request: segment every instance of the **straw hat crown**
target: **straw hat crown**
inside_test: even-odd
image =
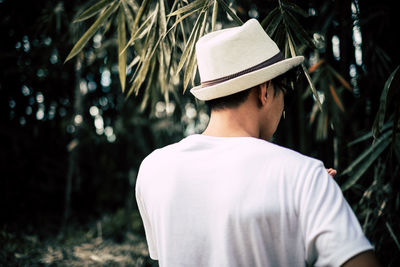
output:
[[[258,21],[254,19],[251,19],[241,26],[217,31],[210,33],[200,38],[196,44],[196,52],[201,84],[191,89],[191,93],[197,98],[201,100],[209,100],[233,94],[247,89],[272,79],[298,65],[305,59],[301,56],[284,59],[277,45],[266,33]]]
[[[280,51],[278,47],[264,31],[256,19],[251,19],[242,26],[218,31],[206,35],[197,42],[196,47],[197,59],[200,77],[202,81],[212,80],[230,75],[252,67],[274,56]]]

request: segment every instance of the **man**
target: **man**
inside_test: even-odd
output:
[[[139,209],[143,220],[151,258],[159,260],[160,266],[213,266],[307,266],[378,266],[370,244],[363,234],[358,222],[336,183],[331,178],[321,162],[268,142],[272,138],[284,110],[284,94],[288,92],[288,74],[304,60],[301,56],[284,59],[275,43],[270,39],[256,20],[252,19],[241,26],[210,33],[201,38],[196,45],[196,49],[201,85],[192,89],[191,93],[200,100],[204,100],[211,108],[210,124],[201,135],[192,135],[177,143],[155,151],[142,162],[136,186],[136,195]]]

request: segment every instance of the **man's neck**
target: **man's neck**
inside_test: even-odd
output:
[[[222,137],[254,137],[259,138],[259,131],[256,118],[251,114],[252,112],[243,108],[239,107],[240,108],[230,109],[230,108],[214,111],[211,112],[210,120],[208,125],[206,129],[203,133],[203,135]]]

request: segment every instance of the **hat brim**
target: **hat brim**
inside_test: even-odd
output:
[[[205,101],[214,99],[234,94],[245,90],[260,84],[267,81],[271,80],[276,77],[301,64],[304,60],[304,56],[297,56],[295,57],[286,59],[261,69],[248,73],[218,84],[206,87],[199,86],[193,87],[190,91],[197,99]]]

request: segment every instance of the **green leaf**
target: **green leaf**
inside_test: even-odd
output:
[[[342,175],[348,174],[348,173],[352,172],[355,167],[361,162],[369,155],[375,151],[375,148],[379,147],[384,141],[388,141],[389,140],[389,136],[392,134],[392,130],[390,130],[387,132],[373,144],[367,149],[355,160],[342,172]]]
[[[173,60],[175,59],[176,47],[176,36],[175,36],[177,33],[176,27],[171,35],[171,41],[170,45],[171,51],[170,49],[169,59],[166,71],[166,80],[169,81],[170,81],[171,77],[172,74],[173,76],[173,70],[172,72],[173,67],[177,64],[173,64],[177,61]]]
[[[188,86],[190,81],[194,75],[194,70],[196,66],[197,62],[196,56],[195,53],[192,53],[187,63],[187,65],[184,74],[184,88],[183,93],[185,92]]]
[[[205,5],[203,4],[208,0],[196,0],[184,6],[169,14],[168,13],[168,17],[173,16],[180,15],[183,13],[185,13],[190,12],[194,10],[197,10]]]
[[[275,7],[262,21],[261,23],[260,23],[263,28],[265,29],[272,19],[278,14],[280,14],[279,9],[279,7]]]
[[[352,88],[348,82],[343,78],[343,76],[338,73],[333,67],[328,64],[325,64],[327,68],[333,75],[345,88],[351,92],[352,92]]]
[[[168,31],[169,32],[179,24],[183,29],[183,25],[182,21],[186,18],[194,13],[199,11],[202,7],[197,8],[199,9],[195,9],[189,12],[182,16],[178,15],[177,14],[177,19]],[[184,30],[181,31],[184,32]],[[183,36],[185,36],[184,34]]]
[[[131,62],[128,67],[128,69],[132,68],[133,66],[137,64],[140,60],[140,56],[136,56]]]
[[[135,29],[132,30],[130,39],[123,50],[124,51],[135,42],[135,40],[143,38],[152,28],[156,20],[158,12],[158,2],[155,8],[152,13],[151,13],[137,30]],[[142,48],[141,52],[143,53],[144,50]]]
[[[328,117],[326,113],[320,113],[318,116],[316,131],[316,139],[319,140],[325,140],[327,136]]]
[[[232,10],[225,2],[224,0],[217,0],[222,7],[228,14],[237,24],[238,25],[243,25],[243,22]]]
[[[214,0],[212,15],[211,32],[215,31],[217,18],[218,10],[218,1],[216,0]]]
[[[148,81],[145,88],[144,93],[143,99],[140,107],[140,111],[143,112],[145,109],[147,105],[150,94],[150,89],[153,84],[154,76],[154,72],[156,64],[156,62],[154,59],[151,63],[150,69],[150,73],[147,78]]]
[[[385,83],[380,99],[380,104],[379,109],[375,118],[372,131],[373,131],[373,134],[374,138],[377,138],[381,131],[384,121],[387,105],[387,98],[389,90],[390,90],[391,84],[396,74],[400,67],[399,65],[391,74]]]
[[[306,43],[309,47],[314,48],[315,48],[315,46],[309,33],[303,28],[299,22],[291,12],[286,11],[286,12],[282,13],[284,14],[284,18],[287,22],[286,24],[291,30],[295,35],[298,40],[302,43]]]
[[[392,229],[392,228],[388,222],[385,222],[385,224],[390,234],[390,235],[394,241],[398,249],[399,251],[400,249],[400,243],[395,234],[393,230]]]
[[[291,55],[292,57],[296,57],[297,55],[297,51],[294,44],[292,40],[292,37],[289,32],[287,32],[287,36],[288,44],[290,49]]]
[[[281,24],[279,24],[277,29],[275,33],[275,35],[273,39],[280,48],[282,49],[285,45],[287,41],[287,36],[285,27],[283,23]],[[286,57],[286,54],[285,55]]]
[[[128,5],[126,0],[123,0],[122,2],[122,6],[123,6],[126,18],[127,24],[129,29],[132,29],[134,24],[134,21],[131,9],[130,9],[129,5]]]
[[[142,57],[136,72],[135,71],[134,77],[135,77],[126,97],[127,98],[132,94],[130,93],[135,92],[136,96],[138,94],[140,87],[143,83],[146,78],[151,62],[154,60],[152,52],[153,51],[155,36],[156,36],[155,32],[155,28],[152,28],[149,34],[144,47],[143,48],[146,52],[146,54]]]
[[[185,71],[184,76],[184,93],[190,81],[190,80],[194,80],[197,61],[194,46],[195,48],[195,44],[194,44],[190,52],[190,56],[188,62],[187,62]],[[202,20],[201,24],[196,32],[194,40],[195,40],[195,43],[204,32],[207,20],[206,12],[202,12],[199,17],[199,18],[203,19]]]
[[[298,14],[304,17],[308,17],[309,16],[308,13],[301,8],[297,5],[292,2],[286,1],[282,1],[282,5],[284,9],[290,10],[297,13]]]
[[[135,0],[125,0],[125,1],[133,11],[133,13],[137,13],[137,12],[140,7],[136,2]]]
[[[136,15],[134,23],[132,30],[132,32],[136,32],[134,31],[136,30],[140,20],[142,17],[142,15],[145,9],[146,8],[149,1],[150,0],[144,0],[141,5]]]
[[[269,36],[272,36],[275,32],[279,25],[282,21],[282,16],[278,11],[276,15],[276,16],[272,18],[271,17],[271,21],[266,28],[266,31]]]
[[[368,169],[371,165],[380,155],[388,146],[390,144],[390,140],[391,139],[387,138],[381,140],[385,140],[372,146],[369,150],[372,150],[367,154],[370,154],[368,158],[359,167],[356,171],[341,187],[342,191],[344,191],[348,189],[354,185]]]
[[[316,84],[320,81],[321,77],[324,77],[324,75],[322,71],[317,71],[319,72],[314,72],[313,76],[312,77],[312,84]],[[312,91],[310,86],[309,84],[305,91],[304,92],[301,97],[302,100],[304,100],[308,97],[310,92],[312,93]]]
[[[79,17],[74,20],[74,23],[77,22],[83,21],[88,19],[95,15],[99,12],[104,8],[114,1],[115,0],[101,0],[92,6],[87,9],[78,16]]]
[[[185,63],[187,58],[191,55],[191,53],[193,50],[195,45],[196,39],[197,34],[200,28],[200,23],[202,16],[203,13],[201,13],[199,17],[197,19],[193,27],[193,29],[190,35],[186,45],[179,62],[176,72],[177,74],[181,70]]]
[[[118,56],[118,65],[119,75],[121,86],[122,92],[126,91],[125,90],[126,74],[126,60],[127,56],[126,54],[126,50],[124,50],[126,43],[126,33],[125,20],[125,16],[123,8],[119,8],[118,19]]]
[[[307,69],[304,64],[303,62],[301,65],[304,73],[306,77],[312,92],[317,102],[318,106],[321,111],[323,111],[322,105],[319,99],[319,96],[316,89],[315,88]]]
[[[67,57],[64,63],[68,61],[80,52],[89,40],[105,22],[111,15],[115,12],[119,5],[119,1],[116,1],[100,16],[98,18],[92,25],[84,34],[77,43],[76,43]]]
[[[350,142],[347,146],[350,147],[354,145],[369,139],[373,137],[372,131],[369,131],[369,132],[365,134]],[[386,131],[388,129],[393,126],[393,122],[392,121],[388,121],[387,124],[386,122],[382,128],[382,132]]]
[[[167,25],[166,14],[165,9],[164,0],[159,0],[159,22],[160,34],[161,36],[165,34],[166,34],[167,29]]]

